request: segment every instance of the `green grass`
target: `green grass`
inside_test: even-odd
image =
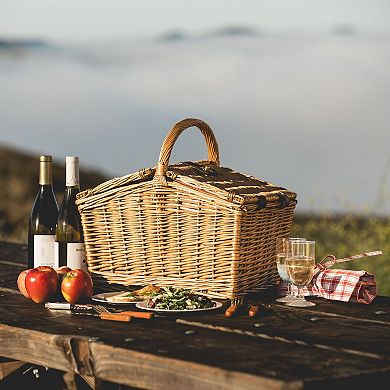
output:
[[[332,215],[298,215],[295,216],[290,237],[304,237],[308,239],[316,241],[316,257],[318,262],[328,254],[332,254],[340,258],[375,250],[382,250],[384,255],[372,257],[366,257],[362,259],[337,265],[337,268],[352,269],[359,270],[363,269],[374,274],[377,284],[378,294],[383,295],[390,295],[390,218],[373,217],[349,215],[336,216]]]

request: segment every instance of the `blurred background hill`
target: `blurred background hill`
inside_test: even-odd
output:
[[[219,144],[222,164],[297,191],[299,200],[292,235],[310,237],[318,242],[318,259],[330,252],[340,257],[376,249],[384,250],[384,256],[361,261],[350,266],[375,271],[381,293],[390,294],[390,152],[390,66],[390,2],[383,0],[278,0],[199,0],[193,3],[178,0],[144,1],[62,0],[2,0],[0,8],[0,239],[26,241],[27,218],[36,192],[38,169],[37,156],[50,153],[58,164],[68,155],[80,155],[82,188],[92,187],[108,178],[124,175],[156,164],[162,141],[172,124],[186,117],[198,117],[209,123],[214,130]],[[194,131],[182,135],[174,149],[173,161],[202,159],[206,153],[202,137]],[[63,164],[54,168],[54,184],[60,202],[64,185]]]

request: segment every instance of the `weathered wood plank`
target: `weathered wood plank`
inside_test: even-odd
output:
[[[8,325],[0,324],[0,355],[35,364],[49,367],[65,371],[77,371],[77,366],[73,357],[71,345],[72,339],[70,338],[67,339],[62,336],[13,327]]]
[[[181,318],[180,322],[201,326],[222,331],[247,334],[249,336],[258,337],[266,339],[273,338],[286,343],[305,343],[322,349],[326,348],[333,349],[336,353],[341,350],[353,354],[363,354],[375,356],[379,359],[390,359],[390,341],[389,326],[386,324],[373,322],[368,324],[360,319],[332,317],[325,316],[321,311],[313,315],[312,311],[300,310],[292,310],[288,307],[277,304],[271,304],[267,312],[256,319],[249,319],[244,315],[227,319],[220,315],[210,315],[206,317],[188,316]]]
[[[96,381],[95,377],[87,375],[80,375],[81,377],[85,382],[91,389],[95,390],[96,386]]]
[[[21,258],[25,252],[20,246],[0,244],[0,325],[0,355],[22,360],[103,380],[141,388],[184,388],[188,389],[275,388],[302,388],[319,387],[326,383],[351,383],[369,378],[375,384],[376,378],[389,379],[390,367],[389,317],[390,299],[381,297],[369,306],[347,304],[318,300],[318,305],[310,310],[289,308],[271,301],[265,296],[256,296],[270,310],[253,319],[243,316],[228,319],[223,316],[223,311],[211,315],[183,316],[182,323],[176,323],[173,317],[161,318],[151,321],[135,320],[128,324],[116,323],[59,312],[50,312],[41,305],[36,305],[19,294],[16,289],[16,276],[24,267],[23,262],[13,261]]]
[[[150,373],[160,367],[161,375],[166,374],[166,379],[169,383],[173,366],[179,381],[186,386],[199,387],[206,367],[212,372],[216,370],[222,387],[231,385],[230,378],[233,372],[237,372],[241,382],[246,378],[249,386],[254,377],[258,377],[255,383],[265,379],[275,382],[275,386],[279,386],[280,382],[293,383],[303,382],[308,378],[315,378],[319,381],[328,377],[351,377],[370,370],[385,369],[389,367],[389,361],[374,359],[368,356],[352,356],[344,351],[321,350],[309,344],[304,345],[289,343],[276,339],[263,339],[255,340],[245,335],[226,334],[222,332],[178,324],[169,319],[159,319],[155,321],[135,320],[129,324],[105,322],[94,318],[76,316],[68,314],[50,312],[39,305],[35,305],[18,294],[6,294],[6,306],[0,300],[0,322],[4,324],[0,328],[0,336],[1,354],[18,359],[67,371],[74,371],[84,375],[95,375],[104,380],[147,388],[153,385],[138,378],[149,377],[158,378]],[[184,369],[187,364],[193,371],[189,379]],[[149,363],[144,365],[139,363],[140,358]],[[319,361],[313,362],[313,356],[319,356]],[[123,376],[117,373],[119,366]],[[206,385],[211,379],[204,378]]]
[[[335,301],[326,300],[321,298],[316,298],[312,300],[318,305],[316,306],[303,309],[305,313],[309,313],[314,316],[321,315],[328,317],[338,318],[342,321],[345,319],[349,320],[354,319],[367,324],[368,325],[374,323],[390,325],[390,297],[379,296],[369,305],[355,303]],[[283,307],[288,310],[294,310],[298,312],[302,312],[301,308],[288,307],[279,303],[274,304],[280,307]]]
[[[27,246],[18,244],[2,242],[0,242],[0,261],[8,262],[22,267],[27,268]]]
[[[17,360],[13,360],[2,358],[0,356],[0,381],[4,379],[4,378],[18,369],[25,363]]]
[[[97,377],[119,383],[149,389],[170,390],[174,388],[190,390],[206,390],[213,389],[218,390],[227,389],[231,390],[246,389],[250,390],[267,389],[271,390],[282,389],[303,389],[303,382],[298,380],[286,381],[248,374],[232,370],[228,371],[215,367],[162,357],[136,352],[129,353],[121,348],[114,349],[103,345],[93,343],[91,348],[94,359],[94,365]]]
[[[22,268],[16,268],[15,266],[6,264],[1,264],[0,262],[0,294],[3,292],[12,293],[16,294],[15,293],[19,294],[19,292],[17,286],[17,280],[18,274],[24,269]]]

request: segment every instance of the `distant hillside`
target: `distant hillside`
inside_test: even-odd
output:
[[[50,46],[46,41],[38,39],[8,39],[0,38],[0,50],[17,50],[34,49],[49,48]]]
[[[23,152],[14,150],[0,145],[0,240],[20,242],[26,242],[27,236],[28,217],[34,201],[38,188],[39,164],[39,156],[30,155]],[[64,164],[53,163],[53,185],[59,205],[62,200],[63,194],[65,187],[65,169]],[[94,187],[107,179],[104,175],[96,171],[81,169],[80,176],[81,188],[85,189]]]

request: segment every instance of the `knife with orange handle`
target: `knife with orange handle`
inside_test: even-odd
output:
[[[150,319],[154,318],[154,313],[149,312],[131,311],[118,311],[112,312],[110,311],[105,307],[99,305],[95,305],[94,308],[97,313],[102,314],[106,314],[124,316],[128,316],[132,318],[137,318],[150,320]]]
[[[98,315],[102,320],[107,320],[123,322],[130,322],[132,318],[132,316],[120,313],[112,314],[114,313],[102,313]]]
[[[124,312],[116,313],[122,315],[127,315],[131,317],[150,320],[151,319],[155,317],[154,313],[148,312],[127,311],[126,311],[122,311]]]
[[[74,311],[62,310],[62,312],[68,312],[74,315],[88,316],[97,317],[103,320],[107,320],[123,322],[130,322],[132,318],[131,316],[127,315],[121,315],[121,313],[102,313],[96,314],[98,313],[92,313],[84,311]]]

